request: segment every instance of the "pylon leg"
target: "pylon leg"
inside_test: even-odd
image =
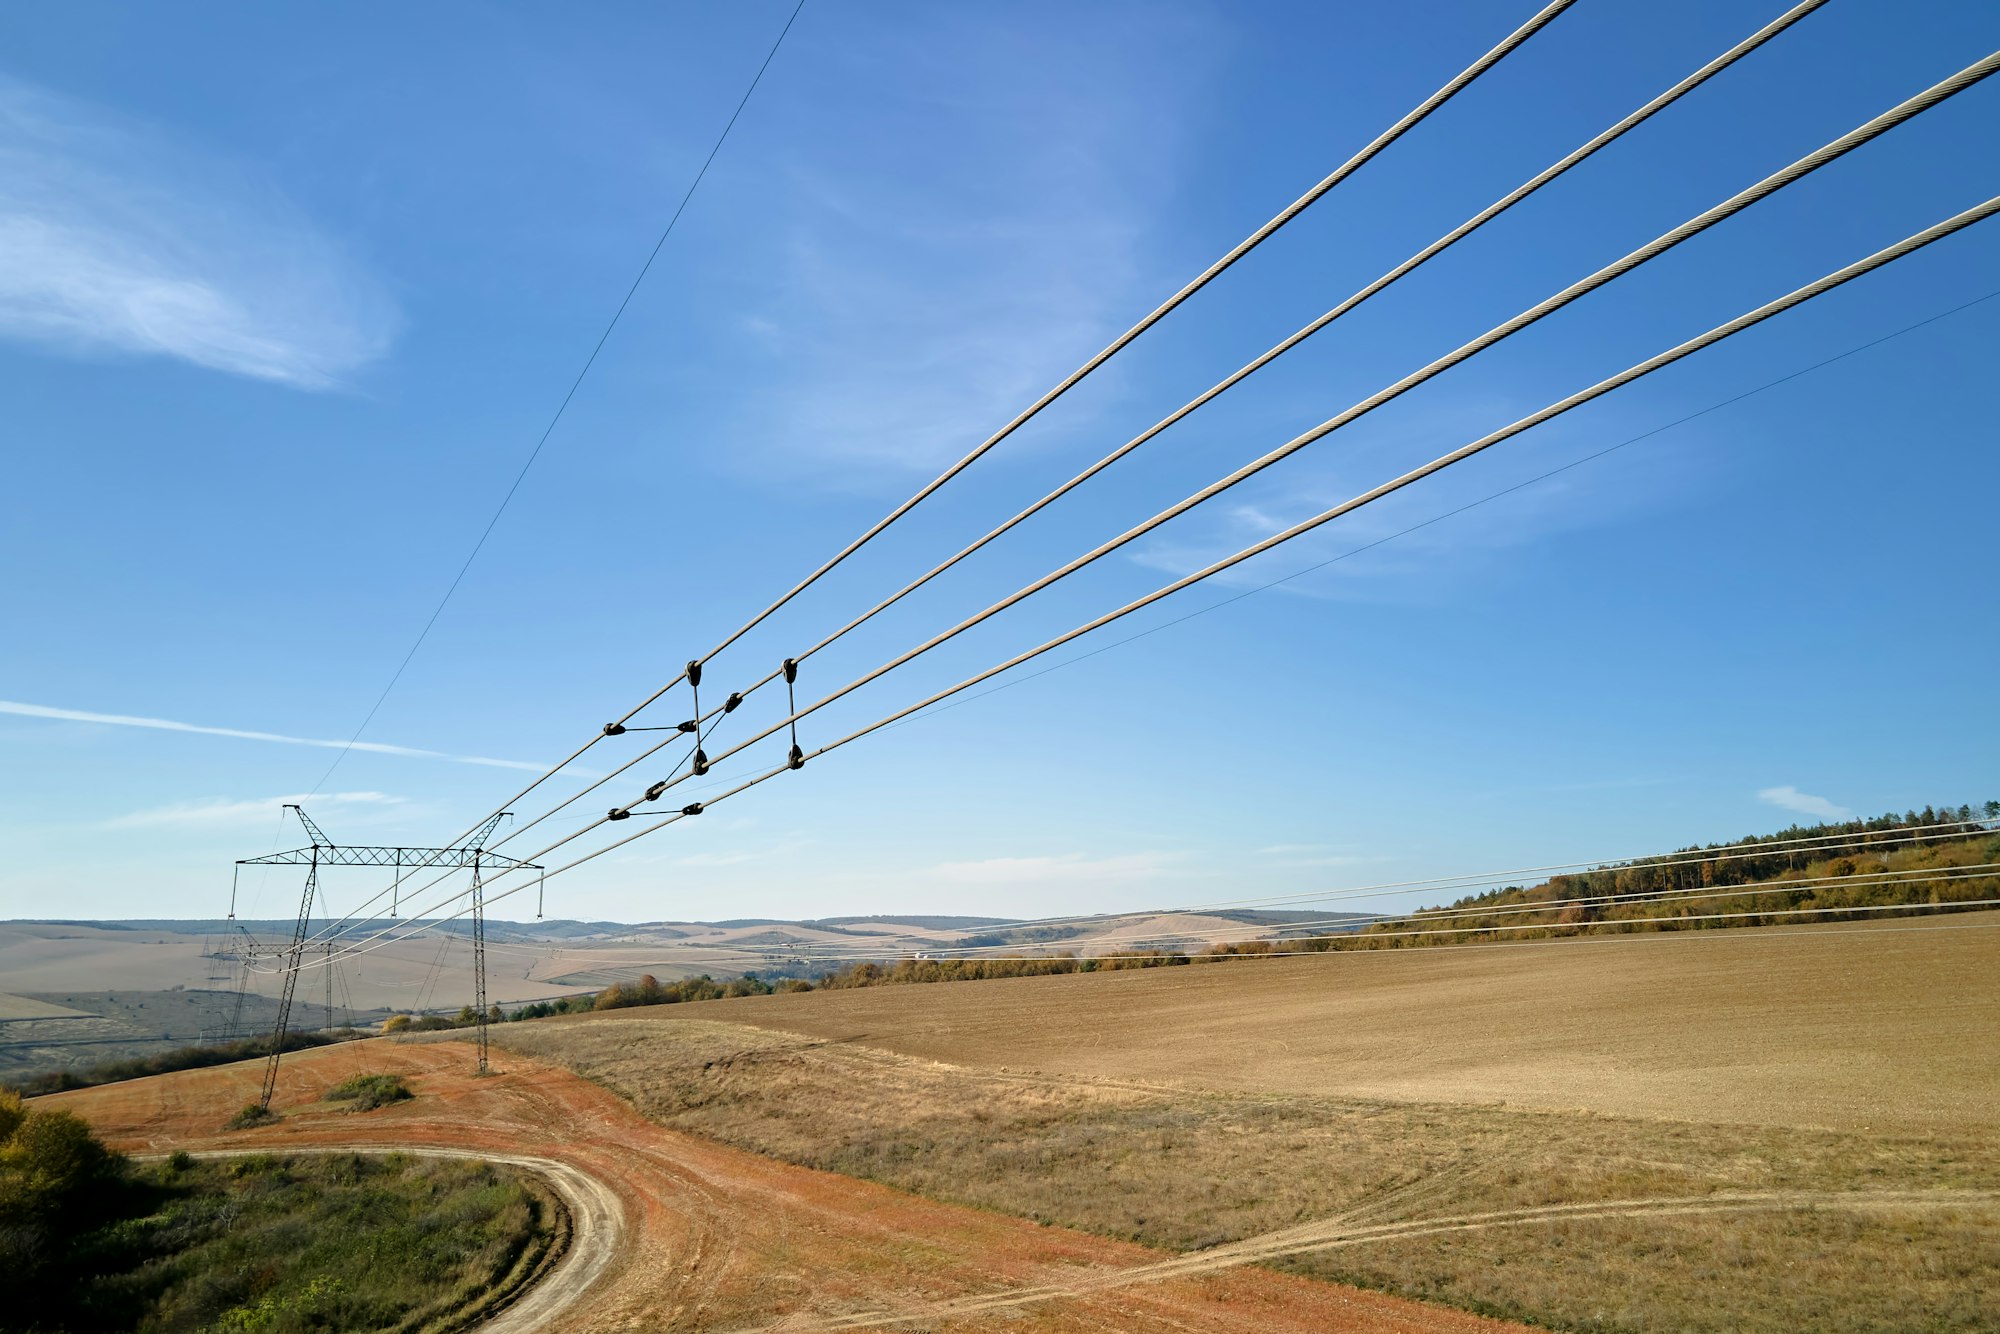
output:
[[[290,1015],[295,993],[310,913],[315,897],[319,846],[315,844],[301,903],[293,941],[286,955],[286,965],[278,1014],[273,1031],[259,1105],[268,1112],[274,1094],[283,1044],[287,1035]]]
[[[488,1074],[488,1007],[486,977],[485,923],[482,880],[478,854],[475,853],[471,894],[474,944],[475,998],[478,1063],[478,1074]]]

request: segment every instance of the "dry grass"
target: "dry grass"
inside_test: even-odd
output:
[[[1319,973],[1344,982],[1303,999],[1313,1025],[1268,987],[1289,965],[1255,964],[711,1003],[698,1011],[637,1011],[506,1026],[495,1040],[597,1079],[664,1124],[778,1157],[955,1201],[1182,1250],[1202,1249],[1347,1214],[1372,1224],[1543,1205],[1755,1191],[2000,1190],[2000,1146],[1973,1094],[1993,1077],[1969,1023],[1944,1054],[1918,1046],[1886,1062],[1845,1106],[1848,1124],[1822,1129],[1359,1096],[1337,1062],[1321,1069],[1270,1044],[1371,1043],[1378,1063],[1398,1047],[1411,1068],[1433,1082],[1474,1044],[1468,1085],[1483,1094],[1513,1024],[1520,1077],[1535,1077],[1547,1028],[1591,1034],[1558,1074],[1556,1099],[1594,1089],[1612,1106],[1682,1078],[1707,1106],[1737,1098],[1767,1121],[1783,1111],[1779,1094],[1876,1042],[1856,988],[1874,982],[1877,1004],[1916,984],[1849,935],[1810,960],[1787,954],[1792,937],[1764,952],[1681,954],[1682,986],[1641,985],[1639,1000],[1610,995],[1634,968],[1668,973],[1669,950],[1593,956],[1573,947],[1568,977],[1531,951],[1408,956],[1420,968],[1461,960],[1458,977]],[[1280,1267],[1570,1330],[1975,1330],[2000,1328],[2000,1211],[1992,1206],[1851,1210],[1821,1204],[1720,1215],[1580,1218],[1343,1245],[1274,1260]],[[1847,1000],[1850,1028],[1829,1021],[1824,992],[1743,1031],[1708,1014],[1752,1012],[1775,970],[1780,984],[1813,974]],[[1955,1003],[1982,1003],[1992,980],[1966,984],[1944,948],[1923,973],[1941,993],[1903,1017],[1919,1044]],[[1544,986],[1536,1014],[1466,1023],[1467,996],[1511,992],[1512,971]],[[1942,1097],[1908,1082],[1912,1069],[1957,1067]],[[830,1040],[767,1028],[782,1012],[849,1040]],[[1623,1051],[1595,1087],[1577,1077],[1598,1051]],[[970,1052],[962,1065],[882,1049],[889,1045]],[[1793,1120],[1832,1120],[1806,1101],[1792,1105]],[[1370,1015],[1388,1032],[1362,1032],[1355,1015]],[[1861,966],[1857,982],[1838,983],[1842,963]],[[1898,1102],[1949,1112],[1907,1114]]]
[[[33,998],[4,993],[0,993],[0,1022],[46,1019],[62,1019],[89,1018],[88,1013]]]
[[[1447,1103],[1477,1102],[1643,1116],[1864,1130],[2000,1131],[2000,913],[1868,925],[1748,929],[1236,962],[1133,972],[752,998],[703,1004],[701,1019],[751,1024],[965,1065],[1033,1070],[1056,1076],[1178,1082],[1219,1091],[1278,1092]]]

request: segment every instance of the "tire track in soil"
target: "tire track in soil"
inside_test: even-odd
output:
[[[1672,1217],[1785,1209],[1832,1209],[1851,1210],[1990,1207],[2000,1203],[2000,1190],[1746,1192],[1557,1205],[1361,1226],[1354,1226],[1358,1219],[1425,1183],[1414,1183],[1340,1215],[1166,1261],[1093,1276],[1084,1281],[954,1300],[915,1311],[862,1313],[809,1321],[787,1320],[741,1332],[769,1331],[800,1334],[930,1323],[1066,1299],[1072,1299],[1175,1278],[1194,1277],[1277,1258],[1381,1241],[1558,1221],[1582,1221],[1629,1217]]]
[[[495,1076],[478,1078],[466,1044],[367,1040],[286,1055],[275,1106],[284,1119],[253,1131],[223,1132],[222,1123],[260,1091],[261,1061],[195,1070],[51,1096],[44,1104],[78,1111],[114,1146],[129,1151],[293,1151],[312,1148],[441,1152],[524,1163],[575,1186],[594,1239],[577,1238],[566,1261],[499,1316],[501,1334],[551,1328],[590,1334],[632,1331],[938,1325],[1032,1303],[1034,1330],[1223,1334],[1495,1334],[1521,1326],[1221,1260],[1219,1251],[1181,1258],[1142,1246],[917,1197],[853,1178],[797,1167],[658,1126],[603,1088],[563,1070],[508,1053]],[[403,1073],[418,1097],[362,1115],[319,1101],[330,1086],[357,1073]],[[1419,1202],[1431,1181],[1411,1181],[1359,1204],[1349,1230]]]

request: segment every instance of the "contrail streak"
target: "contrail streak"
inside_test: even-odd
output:
[[[267,732],[199,725],[173,720],[77,710],[0,700],[0,714],[208,735],[301,746],[340,749],[349,745],[347,741],[305,738]],[[352,750],[500,768],[539,771],[546,767],[543,763],[451,754],[427,749],[372,742],[354,742]]]

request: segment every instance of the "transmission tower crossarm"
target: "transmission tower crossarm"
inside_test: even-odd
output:
[[[511,812],[502,810],[494,813],[465,842],[464,846],[475,851],[482,850],[486,840],[494,831],[502,820],[511,818]]]
[[[462,869],[472,865],[475,854],[482,855],[487,865],[534,869],[532,865],[496,852],[487,851],[474,847],[422,848],[363,845],[314,844],[308,847],[284,851],[238,861],[237,866],[278,865],[306,865],[316,860],[321,866],[378,866],[400,868],[410,865],[444,869]]]
[[[475,902],[483,904],[483,871],[489,867],[505,871],[544,869],[536,864],[482,849],[483,842],[511,812],[497,812],[474,831],[468,842],[440,849],[336,844],[295,804],[287,803],[285,808],[295,811],[313,840],[308,847],[238,861],[236,865],[299,865],[307,867],[305,887],[291,944],[285,951],[281,996],[259,1104],[267,1111],[274,1095],[280,1058],[289,1028],[299,973],[304,969],[304,954],[320,941],[308,939],[309,923],[321,868],[336,866],[393,866],[399,871],[412,858],[420,859],[417,864],[448,868],[471,868]],[[486,1071],[486,1039],[485,928],[483,909],[475,917],[474,931],[479,1019],[480,1071]],[[316,965],[326,970],[325,1027],[332,1028],[337,940],[329,936],[323,943],[324,961]]]
[[[333,843],[306,814],[302,806],[295,803],[287,803],[285,808],[294,811],[302,825],[308,833],[315,846],[333,847]]]

